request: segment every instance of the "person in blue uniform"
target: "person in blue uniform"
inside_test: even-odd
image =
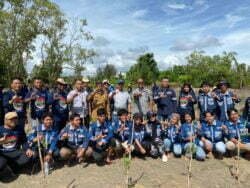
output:
[[[215,114],[212,112],[206,112],[205,115],[205,122],[202,123],[201,130],[201,135],[200,133],[201,139],[200,145],[203,147],[204,150],[207,154],[207,156],[211,156],[211,154],[215,154],[218,156],[216,157],[222,158],[226,151],[226,147],[224,141],[226,130],[227,129],[225,125],[223,125],[223,123],[218,120],[215,119]]]
[[[158,111],[158,119],[161,121],[163,121],[169,118],[171,114],[176,112],[177,110],[177,103],[176,94],[174,90],[169,87],[169,80],[165,78],[161,80],[161,87],[160,87],[155,91],[153,93],[153,98],[155,103],[156,103]]]
[[[221,81],[218,85],[219,90],[217,91],[216,96],[217,94],[217,99],[219,110],[218,114],[217,115],[218,119],[222,122],[226,122],[229,118],[227,112],[228,111],[235,108],[235,104],[240,102],[240,100],[234,92],[229,91],[229,83],[225,81]]]
[[[108,164],[112,163],[111,158],[112,149],[110,145],[110,142],[113,137],[113,131],[112,127],[110,123],[107,119],[107,115],[105,109],[101,108],[97,110],[97,121],[90,124],[89,130],[90,138],[90,145],[93,151],[93,156],[98,165],[106,162]]]
[[[28,135],[28,147],[34,151],[34,153],[38,153],[38,138],[42,149],[43,159],[44,161],[49,163],[53,162],[53,159],[57,157],[59,157],[59,151],[57,147],[58,137],[58,132],[53,126],[53,115],[49,113],[47,113],[43,115],[42,120],[42,124],[39,124],[36,130],[32,130],[34,131]]]
[[[232,109],[228,111],[228,115],[229,119],[226,123],[227,129],[227,137],[228,141],[226,143],[226,147],[229,152],[231,155],[236,154],[238,147],[239,147],[241,153],[243,153],[249,155],[250,153],[250,137],[245,123],[240,118],[238,111],[236,109]]]
[[[87,129],[84,125],[81,125],[81,118],[79,114],[72,114],[70,117],[70,123],[63,128],[60,133],[59,138],[60,145],[62,146],[60,149],[60,155],[61,159],[66,161],[73,162],[81,163],[82,162],[86,159],[91,156],[92,152],[90,148],[88,147],[89,145],[89,133]]]
[[[54,125],[59,131],[65,127],[68,120],[69,110],[67,102],[67,101],[66,82],[61,78],[58,78],[56,81],[57,85],[56,90],[53,92],[52,97],[53,97],[52,110],[54,122]]]
[[[200,122],[204,122],[205,120],[205,112],[207,112],[208,111],[214,113],[212,114],[217,114],[218,107],[217,104],[217,97],[215,93],[211,89],[211,85],[207,82],[206,81],[201,84],[201,88],[200,92],[198,96],[198,105],[200,112]]]
[[[199,145],[199,140],[197,136],[199,127],[198,123],[193,121],[192,116],[191,114],[187,113],[185,115],[185,123],[182,124],[180,130],[180,138],[183,150],[183,154],[184,152],[185,156],[190,157],[192,154],[198,160],[204,160],[206,156],[206,155],[204,151]]]
[[[173,113],[170,117],[170,118],[169,122],[163,123],[164,127],[163,132],[164,145],[164,149],[165,153],[163,154],[162,159],[163,162],[167,162],[168,161],[169,153],[172,152],[176,157],[180,157],[182,154],[182,148],[181,146],[179,134],[180,134],[180,115],[176,113]]]
[[[250,97],[248,97],[245,102],[245,104],[243,114],[243,118],[246,123],[246,127],[248,128],[248,132],[250,133]]]
[[[30,103],[30,108],[31,123],[33,128],[36,128],[37,124],[36,125],[37,120],[41,123],[42,118],[43,114],[47,113],[49,110],[49,105],[51,104],[52,100],[52,98],[50,94],[47,90],[43,88],[43,83],[41,79],[39,78],[34,78],[33,84],[33,88],[28,92],[25,98],[25,102]]]
[[[11,89],[5,92],[3,98],[3,105],[4,111],[5,113],[12,112],[16,112],[18,115],[18,122],[16,128],[21,134],[24,138],[25,137],[25,133],[24,131],[26,116],[26,111],[25,94],[22,88],[22,80],[19,78],[13,78],[11,84]]]
[[[4,124],[5,125],[0,127],[0,170],[2,170],[7,167],[7,165],[14,171],[15,171],[27,165],[33,159],[34,153],[32,150],[27,148],[27,143],[22,141],[22,136],[20,136],[20,132],[15,129],[15,128],[17,124],[18,116],[16,112],[9,112],[5,114]]]

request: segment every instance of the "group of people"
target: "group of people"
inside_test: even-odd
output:
[[[243,156],[249,157],[250,151],[250,138],[249,134],[250,120],[250,98],[246,99],[242,115],[234,106],[241,101],[238,96],[229,89],[229,85],[226,81],[222,81],[213,89],[208,82],[203,82],[197,96],[189,83],[185,83],[181,88],[178,98],[174,89],[170,88],[168,79],[162,79],[160,86],[153,84],[151,90],[144,86],[144,82],[141,78],[136,81],[138,86],[129,92],[124,89],[124,80],[118,80],[114,88],[107,79],[97,83],[93,91],[89,85],[89,79],[76,79],[72,91],[68,90],[67,83],[61,78],[57,79],[55,88],[44,87],[43,81],[39,78],[34,78],[32,88],[24,87],[22,79],[14,78],[11,83],[10,89],[4,92],[0,91],[0,96],[2,115],[0,130],[0,173],[10,169],[14,172],[28,165],[37,163],[39,156],[43,163],[51,168],[56,161],[64,161],[68,164],[87,162],[95,162],[99,164],[111,164],[113,160],[127,154],[131,154],[142,157],[149,156],[156,158],[161,158],[163,162],[167,162],[170,156],[181,157],[182,155],[191,156],[201,161],[214,156],[220,158],[226,155],[231,156],[235,155],[238,148]],[[200,116],[196,117],[194,106],[197,102]]]

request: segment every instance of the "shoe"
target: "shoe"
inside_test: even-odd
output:
[[[162,157],[162,162],[166,163],[168,160],[168,158],[166,154],[163,154]]]

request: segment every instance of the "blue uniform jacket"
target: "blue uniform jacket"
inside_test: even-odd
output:
[[[82,148],[86,149],[88,147],[89,141],[89,133],[86,127],[85,126],[81,126],[77,128],[75,128],[71,125],[70,124],[61,130],[59,137],[60,140],[62,140],[62,136],[65,132],[66,133],[68,134],[68,138],[65,140],[64,141],[65,146],[70,148],[73,149]]]
[[[222,128],[222,123],[220,121],[216,120],[215,119],[212,125],[207,124],[209,123],[204,122],[202,123],[201,132],[201,136],[209,140],[213,143],[220,142],[218,141],[223,141],[224,139],[225,133]]]
[[[37,147],[37,141],[33,140],[37,138],[37,134],[43,136],[42,140],[40,141],[41,145],[45,150],[46,152],[53,153],[57,148],[58,137],[58,133],[55,129],[51,128],[47,129],[43,124],[40,124],[36,130],[33,130],[33,133],[29,134],[28,137],[28,145],[30,149],[38,148]]]

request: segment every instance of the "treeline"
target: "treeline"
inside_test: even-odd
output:
[[[138,63],[131,67],[127,74],[127,82],[135,82],[137,78],[141,77],[149,84],[163,78],[169,78],[171,82],[179,86],[180,85],[186,82],[191,83],[195,87],[200,87],[200,84],[204,81],[208,81],[213,85],[217,83],[221,80],[226,80],[230,82],[232,87],[237,88],[241,88],[245,87],[250,86],[250,66],[244,63],[239,63],[236,57],[236,53],[232,52],[226,53],[227,52],[222,53],[224,54],[211,56],[207,55],[203,52],[193,51],[187,58],[186,56],[187,62],[185,65],[176,65],[166,70],[159,70],[155,61],[152,54],[145,54],[138,58]]]

